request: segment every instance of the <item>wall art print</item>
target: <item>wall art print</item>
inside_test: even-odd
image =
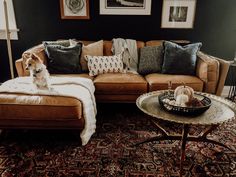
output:
[[[89,0],[60,0],[61,18],[64,19],[89,19]]]
[[[162,17],[161,28],[193,28],[195,15],[196,3],[197,0],[163,0]]]
[[[100,14],[103,15],[151,15],[151,4],[152,0],[100,0]]]

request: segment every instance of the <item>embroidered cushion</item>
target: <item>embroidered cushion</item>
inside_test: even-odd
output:
[[[123,72],[123,65],[122,56],[120,53],[119,55],[109,56],[95,56],[85,55],[85,58],[88,62],[89,75],[91,76],[95,76],[99,74],[108,73],[114,73]]]
[[[82,43],[78,43],[77,45],[73,46],[66,47],[62,45],[54,45],[56,44],[51,45],[44,41],[45,51],[48,58],[48,69],[50,74],[74,74],[81,73],[80,58],[82,47]]]
[[[169,74],[174,74],[191,75],[195,75],[196,63],[197,57],[196,55],[202,45],[202,43],[198,43],[190,44],[183,46],[167,41],[165,41],[164,44],[164,59],[162,69],[162,73]]]
[[[140,55],[138,71],[140,74],[144,75],[152,73],[160,73],[161,71],[163,60],[163,46],[148,46],[140,49]]]

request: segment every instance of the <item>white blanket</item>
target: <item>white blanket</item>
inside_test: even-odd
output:
[[[60,77],[50,77],[51,87],[50,85],[50,90],[45,89],[45,90],[36,89],[36,88],[32,83],[32,79],[29,77],[20,77],[4,82],[0,87],[0,93],[21,93],[33,95],[50,95],[59,96],[72,97],[77,99],[81,101],[83,106],[83,116],[85,120],[85,125],[83,130],[80,135],[82,141],[82,145],[86,145],[92,135],[95,131],[96,127],[96,114],[97,114],[95,98],[94,96],[95,88],[93,82],[89,79],[84,78]]]

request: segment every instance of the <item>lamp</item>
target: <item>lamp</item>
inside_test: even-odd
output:
[[[14,76],[14,71],[13,67],[12,54],[10,34],[9,26],[8,15],[7,5],[6,0],[4,0],[4,12],[5,16],[6,30],[7,46],[8,51],[8,55],[10,67],[11,77],[13,80]]]
[[[15,17],[13,5],[12,0],[0,0],[1,4],[4,4],[0,6],[0,39],[6,39],[7,41],[7,47],[9,62],[11,77],[12,78],[14,78],[14,76],[13,61],[12,56],[11,39],[18,39],[17,31],[19,31],[16,27]],[[5,35],[2,34],[6,33],[5,34]]]

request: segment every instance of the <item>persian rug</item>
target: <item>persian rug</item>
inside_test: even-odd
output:
[[[96,132],[86,146],[81,146],[78,130],[11,130],[7,131],[1,136],[0,147],[0,173],[2,177],[21,176],[39,177],[44,176],[51,176],[72,177],[76,176],[103,177],[171,177],[179,176],[180,152],[180,145],[179,141],[165,141],[148,143],[135,147],[132,145],[147,138],[160,134],[152,124],[147,116],[136,108],[135,104],[104,104],[98,105],[97,126]],[[236,120],[223,124],[209,136],[230,146],[235,151],[230,151],[220,146],[204,143],[190,142],[187,144],[186,157],[184,164],[184,177],[213,177],[217,176],[232,177],[236,177]],[[163,122],[160,122],[167,128],[168,132],[177,132],[181,133],[181,125]],[[200,134],[203,127],[191,127],[191,134],[196,135]]]

